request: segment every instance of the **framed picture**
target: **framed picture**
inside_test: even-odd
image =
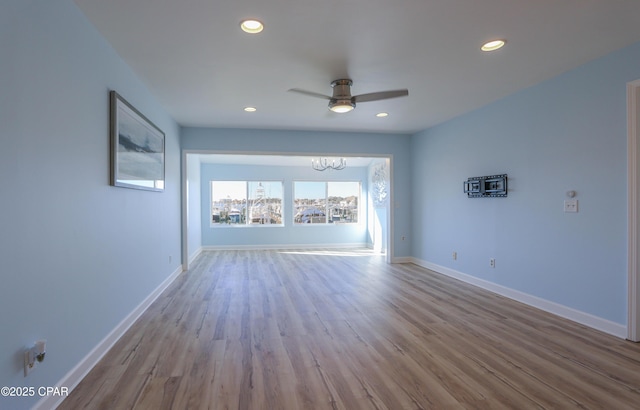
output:
[[[110,131],[111,153],[111,185],[121,187],[131,188],[154,191],[163,191],[165,178],[165,134],[156,126],[115,91],[110,91]]]

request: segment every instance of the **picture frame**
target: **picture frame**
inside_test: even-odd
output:
[[[165,133],[115,91],[111,89],[110,94],[110,156],[111,161],[110,184],[113,186],[160,192],[164,191],[165,177]]]

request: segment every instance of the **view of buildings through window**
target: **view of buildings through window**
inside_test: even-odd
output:
[[[251,225],[282,224],[282,181],[211,181],[211,225]]]
[[[352,223],[358,223],[358,209],[360,193],[360,183],[352,181],[337,181],[327,182],[305,181],[294,181],[294,223],[298,224]]]
[[[252,226],[261,225],[283,225],[283,181],[211,181],[211,226],[241,225]],[[360,182],[352,181],[294,181],[293,218],[294,224],[357,223],[360,192]]]

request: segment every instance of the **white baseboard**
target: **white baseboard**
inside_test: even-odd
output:
[[[188,259],[188,263],[190,264],[202,253],[203,249],[203,247],[199,247]]]
[[[517,301],[542,310],[598,330],[625,339],[627,336],[627,328],[623,325],[553,302],[519,291],[500,285],[442,266],[415,258],[410,262],[433,271],[462,281]]]
[[[297,250],[322,249],[344,249],[363,248],[367,248],[367,243],[341,243],[339,244],[333,243],[331,244],[279,244],[271,245],[273,244],[265,245],[223,245],[203,246],[202,251],[223,250],[272,250],[276,249]]]
[[[54,386],[66,386],[70,393],[109,350],[160,295],[178,276],[182,271],[181,265],[166,279],[126,317],[95,347],[72,369],[59,381]],[[51,395],[44,397],[36,403],[32,410],[47,409],[54,409],[62,403],[66,396]]]

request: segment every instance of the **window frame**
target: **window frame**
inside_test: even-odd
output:
[[[259,180],[255,179],[223,179],[218,180],[209,180],[209,226],[214,229],[225,228],[282,227],[285,227],[285,209],[284,204],[285,200],[284,189],[284,180],[278,179]],[[249,219],[248,211],[251,206],[250,202],[256,198],[251,198],[250,185],[253,183],[261,184],[266,183],[280,183],[280,223],[252,223]],[[244,188],[245,194],[244,198],[240,198],[241,203],[244,205],[241,211],[241,218],[245,221],[238,223],[230,223],[214,222],[214,210],[215,206],[214,193],[214,183],[219,183],[221,182],[233,182],[244,183]]]
[[[292,226],[352,226],[362,224],[362,180],[347,180],[292,180],[292,216],[291,218]],[[298,209],[296,193],[296,183],[324,183],[324,210],[325,222],[297,222],[296,218],[298,214]],[[357,222],[335,221],[332,218],[329,197],[329,183],[356,183],[358,187],[358,190],[356,198],[357,202],[356,210]],[[311,216],[311,220],[313,220],[313,216]]]

